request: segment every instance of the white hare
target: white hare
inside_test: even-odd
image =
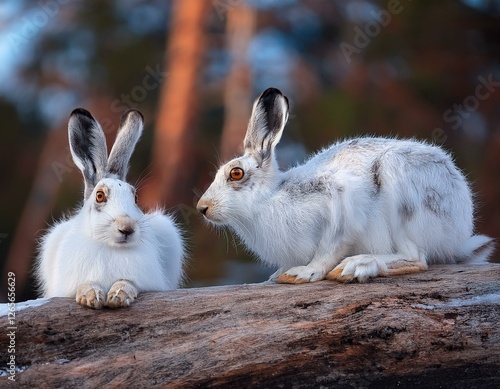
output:
[[[425,270],[429,263],[452,263],[460,261],[485,261],[493,249],[492,239],[482,235],[473,235],[473,205],[468,184],[449,156],[441,148],[417,141],[379,138],[358,138],[337,143],[320,152],[303,164],[286,171],[279,170],[274,154],[288,117],[289,107],[287,98],[277,89],[269,88],[256,100],[244,141],[244,155],[225,164],[218,171],[213,182],[198,202],[197,208],[210,223],[222,226],[229,226],[241,239],[245,245],[263,261],[280,268],[270,278],[283,283],[300,283],[317,281],[325,278],[345,282],[356,280],[363,282],[372,277],[413,273]]]
[[[108,158],[105,136],[99,124],[87,110],[75,108],[70,117],[68,126],[70,150],[74,161],[83,174],[85,189],[83,205],[75,215],[54,225],[42,239],[35,270],[41,293],[45,297],[74,297],[79,304],[97,309],[107,306],[113,308],[130,305],[141,291],[162,291],[177,288],[181,280],[184,252],[182,236],[172,219],[159,210],[151,213],[143,213],[136,203],[136,189],[125,181],[130,157],[143,129],[143,118],[140,112],[132,110],[123,115],[118,135]]]

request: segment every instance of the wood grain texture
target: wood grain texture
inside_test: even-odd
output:
[[[17,313],[16,364],[25,370],[16,375],[18,387],[132,387],[201,388],[205,387],[250,388],[299,388],[322,387],[349,388],[440,388],[500,388],[500,265],[468,266],[432,266],[428,272],[390,278],[380,278],[366,284],[340,284],[327,281],[297,285],[246,285],[178,290],[166,293],[145,293],[129,308],[96,311],[79,306],[71,299],[55,298],[41,307],[25,309]],[[0,337],[1,365],[7,365],[5,330]],[[0,386],[6,386],[6,377],[0,377]]]

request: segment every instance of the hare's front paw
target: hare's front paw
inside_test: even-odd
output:
[[[107,296],[106,305],[111,308],[116,308],[129,306],[136,298],[138,293],[136,288],[130,281],[124,280],[117,280],[112,286]]]
[[[99,285],[95,284],[83,284],[78,287],[76,294],[76,302],[81,305],[89,307],[95,309],[101,309],[104,305],[105,302],[104,297],[104,293],[102,289]]]
[[[297,266],[290,269],[278,276],[275,281],[279,283],[285,283],[296,284],[312,282],[318,281],[324,279],[325,271],[321,269],[315,267],[309,266]]]
[[[384,275],[387,271],[387,267],[383,261],[378,260],[375,256],[363,254],[346,258],[329,273],[326,276],[327,279],[346,283],[351,282],[357,279],[360,282],[365,282],[370,278],[380,275]]]

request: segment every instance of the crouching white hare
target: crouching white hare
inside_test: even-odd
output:
[[[143,129],[143,116],[137,111],[129,111],[124,114],[116,140],[108,158],[105,136],[100,126],[90,113],[83,109],[75,109],[70,116],[68,128],[70,149],[74,162],[83,173],[85,188],[83,205],[75,215],[54,225],[42,240],[35,272],[43,297],[75,297],[79,304],[97,309],[107,306],[113,308],[130,305],[141,291],[162,291],[177,288],[182,277],[183,247],[182,237],[171,218],[159,211],[144,214],[136,203],[136,189],[125,181],[129,160]]]
[[[493,249],[492,239],[482,235],[473,235],[473,205],[468,184],[449,156],[440,148],[416,141],[378,138],[358,138],[337,143],[315,155],[305,163],[283,172],[279,170],[274,154],[275,147],[279,141],[288,117],[289,106],[287,98],[277,89],[269,88],[256,100],[244,141],[244,155],[229,162],[220,168],[212,184],[199,200],[197,208],[211,224],[228,226],[239,236],[246,246],[264,261],[280,268],[271,278],[283,283],[300,283],[317,281],[325,278],[345,282],[356,280],[363,282],[372,277],[413,273],[425,270],[429,263],[453,263],[459,261],[485,261]]]

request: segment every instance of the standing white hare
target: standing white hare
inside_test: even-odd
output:
[[[413,273],[425,270],[429,263],[453,263],[459,261],[485,261],[493,249],[492,239],[482,235],[473,235],[473,203],[467,182],[450,157],[439,147],[415,141],[378,138],[358,138],[337,143],[320,152],[303,164],[283,172],[279,170],[274,154],[288,117],[289,107],[287,98],[277,89],[269,88],[256,100],[244,141],[244,155],[229,162],[219,169],[212,184],[199,200],[197,208],[214,225],[229,226],[260,259],[280,269],[270,277],[281,283],[300,283],[317,281],[325,278],[345,282],[356,280],[363,282],[372,277]]]
[[[43,297],[75,297],[79,304],[97,309],[107,306],[113,308],[130,305],[141,291],[162,291],[177,288],[181,280],[184,251],[181,234],[171,218],[159,211],[144,214],[136,203],[136,189],[125,181],[129,160],[143,129],[143,118],[140,112],[132,110],[123,115],[118,135],[108,158],[105,136],[99,124],[87,110],[75,108],[70,117],[68,127],[70,148],[74,162],[83,173],[85,188],[83,205],[75,215],[54,225],[42,240],[35,271]]]

